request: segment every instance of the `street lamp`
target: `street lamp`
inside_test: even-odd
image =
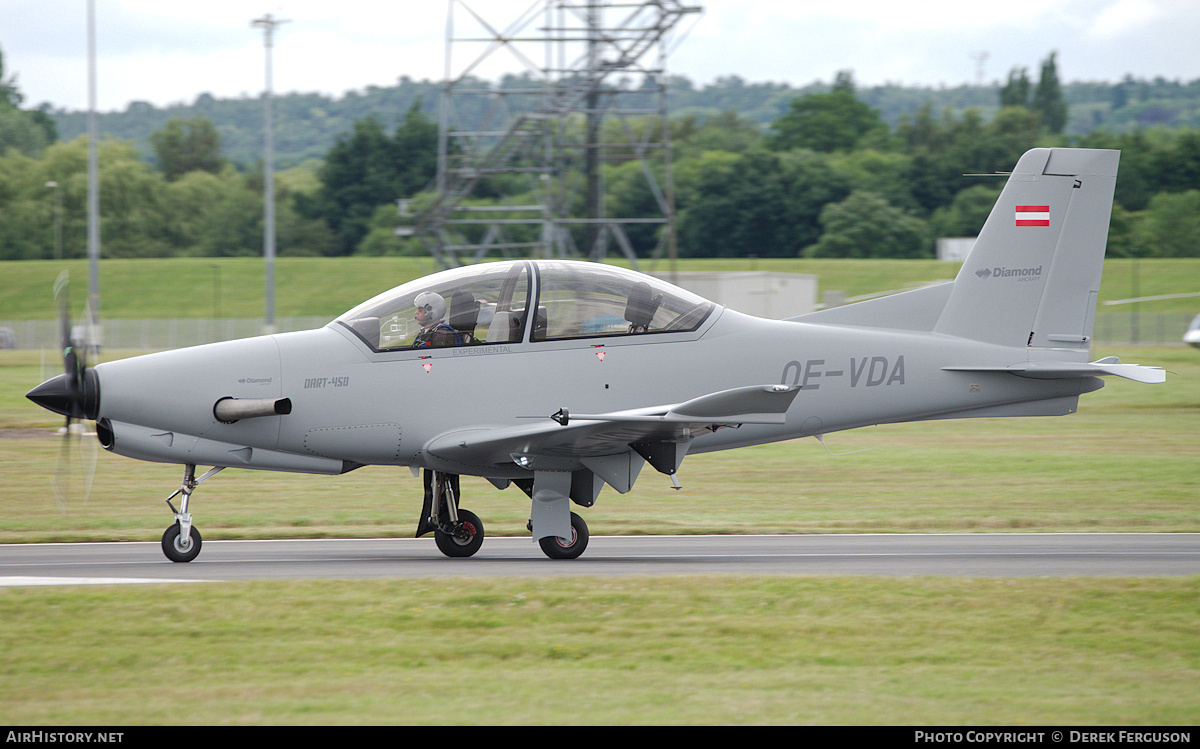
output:
[[[276,19],[269,13],[262,17],[251,21],[251,28],[260,28],[264,29],[265,71],[266,84],[264,100],[265,159],[264,170],[264,254],[266,266],[266,333],[275,333],[274,294],[275,230],[274,189],[274,161],[272,107],[272,52],[274,31],[277,26],[288,21]]]
[[[1132,302],[1130,323],[1131,331],[1131,342],[1135,344],[1139,343],[1140,302],[1139,301],[1140,287],[1139,280],[1139,250],[1131,247],[1129,251],[1132,257],[1132,273],[1131,277],[1132,291],[1131,296]]]
[[[62,196],[60,186],[56,181],[47,181],[44,186],[55,189],[55,202],[54,239],[54,259],[57,261],[62,259],[61,247],[62,245]]]
[[[217,324],[217,320],[221,317],[221,307],[220,303],[221,291],[221,269],[219,264],[213,263],[210,266],[213,272],[213,308],[214,328]]]

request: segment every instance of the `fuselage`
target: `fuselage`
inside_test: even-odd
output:
[[[146,460],[336,474],[367,464],[406,465],[499,478],[521,477],[523,470],[514,463],[464,464],[448,451],[430,452],[426,445],[443,434],[541,422],[563,407],[575,413],[606,413],[681,402],[709,393],[747,385],[782,384],[801,387],[782,425],[745,425],[698,436],[690,452],[720,450],[883,423],[930,418],[1004,414],[1017,403],[1030,414],[1071,413],[1078,395],[1096,387],[1095,380],[1031,380],[997,372],[946,371],[944,367],[967,361],[1001,367],[1022,362],[1025,352],[931,333],[765,320],[717,307],[696,331],[550,341],[520,340],[508,343],[385,351],[374,350],[341,321],[316,330],[233,341],[103,363],[96,367],[101,393],[98,421],[106,448],[118,453]],[[220,423],[212,411],[222,398],[291,400],[291,413]]]

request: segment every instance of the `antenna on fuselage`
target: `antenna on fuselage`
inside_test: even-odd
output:
[[[816,434],[815,437],[831,456],[838,457],[869,451],[874,448],[868,448],[840,453],[833,453],[825,443],[822,434]]]

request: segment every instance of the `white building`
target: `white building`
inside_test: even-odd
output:
[[[976,237],[953,237],[949,238],[938,238],[937,243],[937,259],[943,261],[965,261],[976,241]]]
[[[805,274],[777,273],[761,271],[741,272],[701,272],[657,273],[651,274],[737,311],[770,319],[786,319],[811,312],[816,309],[817,291],[817,276]]]

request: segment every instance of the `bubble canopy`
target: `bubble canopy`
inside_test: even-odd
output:
[[[545,341],[695,331],[708,317],[716,305],[702,297],[658,279],[618,267],[581,261],[546,260],[485,263],[452,269],[411,281],[381,294],[352,309],[333,322],[348,327],[374,350],[385,351],[447,346]]]

